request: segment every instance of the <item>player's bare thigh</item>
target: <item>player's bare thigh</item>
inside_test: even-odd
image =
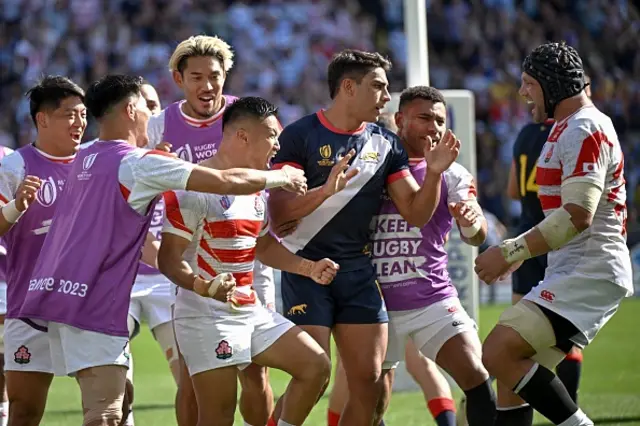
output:
[[[384,360],[387,348],[387,339],[388,327],[386,323],[380,323],[376,324],[336,324],[334,331],[334,337],[339,350],[346,375],[350,383],[366,381],[371,382],[376,382],[380,379],[382,371],[382,364]]]
[[[196,374],[191,377],[198,408],[198,425],[206,425],[233,426],[237,399],[237,383],[238,369],[236,364],[231,366],[218,368],[201,372]]]

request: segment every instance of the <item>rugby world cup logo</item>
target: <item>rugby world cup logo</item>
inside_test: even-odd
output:
[[[83,159],[83,170],[85,170],[85,171],[91,168],[94,163],[96,158],[98,154],[96,153],[89,155]]]
[[[57,197],[57,187],[55,181],[51,176],[47,178],[42,180],[41,186],[36,194],[36,199],[40,205],[44,207],[48,207],[52,206],[55,202]]]
[[[188,162],[193,162],[193,155],[191,149],[189,145],[185,145],[175,150],[175,154],[181,159]]]

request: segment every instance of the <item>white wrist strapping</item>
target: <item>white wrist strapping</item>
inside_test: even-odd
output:
[[[280,170],[267,172],[266,182],[265,189],[268,189],[280,187],[290,184],[290,180],[288,175],[285,170]]]
[[[525,238],[526,233],[515,238],[503,241],[499,247],[501,248],[503,256],[507,262],[511,264],[520,261],[526,260],[532,257]]]
[[[7,222],[12,223],[16,223],[19,218],[23,215],[24,211],[22,212],[18,211],[15,205],[15,200],[12,200],[8,203],[2,207],[2,214]]]
[[[482,226],[482,220],[479,218],[475,220],[475,222],[471,225],[473,226],[468,227],[460,226],[460,231],[462,235],[466,238],[473,238],[481,230]]]
[[[214,297],[218,289],[222,283],[231,279],[232,275],[229,273],[224,273],[217,275],[214,279],[209,282],[209,287],[207,291],[207,292],[210,297]]]

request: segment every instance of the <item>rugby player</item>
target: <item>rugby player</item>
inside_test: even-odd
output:
[[[218,37],[199,35],[187,39],[178,44],[169,61],[169,68],[175,83],[183,92],[184,99],[172,104],[150,119],[148,132],[149,140],[147,147],[153,149],[163,149],[166,144],[180,158],[191,163],[198,163],[215,155],[222,136],[222,117],[225,110],[237,97],[223,94],[225,81],[233,66],[233,53],[228,43]],[[150,326],[167,357],[179,386],[176,396],[176,414],[179,426],[195,426],[197,419],[197,406],[193,389],[187,369],[180,357],[175,341],[171,321],[171,306],[175,301],[175,287],[157,270],[142,264],[133,290],[130,324],[134,330],[140,322],[140,313],[148,313]],[[243,388],[241,399],[241,411],[245,420],[256,424],[265,423],[264,414],[273,411],[273,395],[266,370],[251,365],[241,377]],[[275,310],[275,290],[272,270],[255,261],[254,286],[258,295],[265,305]],[[150,230],[158,240],[161,234],[164,205],[162,200],[156,206],[156,210]]]
[[[464,311],[447,271],[447,254],[444,245],[455,220],[465,243],[478,246],[484,242],[487,232],[487,224],[476,198],[475,182],[469,171],[455,162],[442,175],[442,191],[437,209],[429,223],[420,228],[409,226],[385,192],[382,197],[382,209],[372,222],[373,238],[371,251],[376,272],[389,313],[389,344],[383,369],[393,369],[404,359],[406,341],[411,339],[420,352],[448,372],[465,393],[467,417],[471,426],[492,425],[495,417],[495,399],[488,374],[481,362],[481,346],[475,322]],[[446,127],[446,102],[441,92],[431,87],[417,86],[402,91],[398,112],[395,116],[401,141],[410,156],[410,171],[419,183],[423,180],[430,164],[420,155],[432,145],[445,144],[454,136]],[[455,405],[452,400],[438,400],[433,403],[434,411],[451,411]],[[393,374],[387,374],[388,379],[383,406],[389,403]]]
[[[518,302],[503,313],[497,325],[483,343],[483,360],[488,371],[556,425],[594,425],[592,421],[578,407],[552,370],[576,346],[583,347],[590,343],[617,310],[622,300],[633,294],[631,263],[626,243],[626,199],[623,154],[611,119],[596,108],[585,92],[586,82],[581,58],[575,49],[563,43],[546,43],[533,50],[524,60],[520,93],[531,104],[534,122],[541,123],[549,117],[555,122],[538,160],[536,179],[539,189],[538,193],[545,219],[529,231],[488,249],[477,258],[475,270],[483,281],[490,284],[514,270],[527,259],[548,253],[548,264],[543,280]]]
[[[414,344],[412,339],[407,339],[404,358],[406,363],[406,369],[422,390],[428,408],[438,426],[456,426],[455,404],[453,400],[451,389],[447,380],[436,366],[435,362],[425,357]],[[338,353],[336,359],[336,371],[328,405],[327,420],[327,426],[337,426],[348,395],[348,388],[345,374]],[[379,125],[398,134],[398,130],[393,113],[383,113],[378,120]],[[379,424],[384,426],[384,420]]]
[[[10,415],[9,423],[13,425],[36,425],[40,423],[45,408],[48,391],[53,375],[49,344],[45,325],[19,319],[19,312],[26,294],[31,274],[46,237],[72,162],[76,155],[87,124],[83,90],[68,78],[57,76],[46,76],[27,92],[31,116],[37,131],[36,140],[3,158],[0,163],[0,201],[3,206],[0,218],[0,233],[7,250],[6,261],[7,303],[4,329],[5,373]]]
[[[129,337],[127,326],[127,312],[138,263],[158,196],[169,189],[205,192],[251,194],[270,187],[282,187],[303,193],[307,187],[302,173],[290,167],[283,171],[262,171],[239,169],[220,171],[199,167],[163,152],[137,148],[138,140],[147,138],[147,124],[151,114],[140,92],[142,81],[139,77],[108,75],[90,86],[85,99],[89,111],[99,122],[100,136],[97,142],[80,152],[71,166],[65,190],[62,194],[41,254],[36,262],[19,316],[29,321],[41,320],[47,328],[53,370],[58,375],[74,375],[81,389],[85,425],[115,425],[122,420],[122,404],[125,390]],[[31,392],[40,391],[35,385]]]
[[[329,93],[333,101],[329,108],[304,117],[285,128],[280,137],[280,149],[274,161],[274,168],[289,165],[304,170],[312,189],[304,197],[291,197],[281,191],[272,191],[269,202],[272,219],[276,225],[293,220],[301,220],[296,230],[282,241],[290,251],[316,261],[330,255],[342,267],[330,286],[318,286],[310,279],[286,272],[282,274],[283,309],[285,316],[309,333],[328,352],[332,332],[340,352],[348,381],[349,395],[340,422],[344,425],[372,425],[383,388],[382,365],[387,344],[387,314],[372,264],[364,249],[369,240],[369,223],[381,204],[380,196],[385,187],[404,218],[414,226],[422,226],[430,220],[439,201],[442,174],[458,156],[459,142],[453,136],[431,150],[425,149],[424,155],[428,157],[429,171],[423,186],[418,185],[409,172],[407,155],[395,134],[374,124],[390,97],[386,73],[392,64],[379,54],[347,49],[334,57],[328,68]],[[347,172],[332,167],[345,155],[354,155]]]
[[[539,156],[553,126],[553,119],[548,118],[542,123],[532,123],[523,127],[516,139],[513,149],[513,158],[507,188],[508,196],[512,199],[521,201],[521,215],[518,228],[520,233],[526,232],[545,219],[538,195],[538,186],[536,182],[536,169]],[[533,420],[533,409],[507,387],[498,381],[498,413],[496,422],[498,426],[513,424],[530,424]],[[528,259],[512,274],[512,304],[518,303],[533,287],[543,280],[545,270],[547,266],[547,255],[538,256]],[[556,373],[567,389],[573,401],[577,403],[577,394],[581,371],[582,357],[582,350],[577,346],[573,346],[570,352],[556,368]],[[587,96],[591,97],[590,85],[584,88]],[[585,74],[585,81],[590,84],[590,79]]]
[[[309,336],[279,314],[267,309],[257,297],[252,287],[254,257],[261,259],[268,265],[308,276],[319,285],[327,285],[336,273],[338,266],[328,259],[312,262],[291,254],[270,235],[264,194],[234,197],[183,192],[167,194],[167,211],[159,257],[160,269],[181,287],[177,297],[174,320],[177,338],[192,377],[199,408],[199,424],[233,425],[236,404],[238,371],[253,363],[278,368],[290,374],[292,379],[284,398],[284,409],[279,426],[301,425],[313,407],[330,373],[330,361],[320,346]],[[276,118],[277,108],[262,98],[248,97],[237,101],[226,109],[223,119],[224,133],[217,154],[200,165],[221,170],[236,167],[265,168],[279,148],[277,138],[281,128]],[[226,274],[232,276],[237,287],[230,301],[212,299],[202,292],[202,283]]]

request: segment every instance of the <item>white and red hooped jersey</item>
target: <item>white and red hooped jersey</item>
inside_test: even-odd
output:
[[[587,106],[555,124],[538,160],[536,181],[539,187],[539,198],[546,217],[562,205],[561,186],[569,182],[584,182],[597,185],[603,192],[593,218],[592,225],[560,249],[549,253],[546,276],[559,274],[611,282],[626,289],[629,295],[633,293],[632,271],[629,253],[626,243],[626,224],[627,216],[623,153],[611,119],[593,106]]]
[[[216,311],[228,312],[251,309],[261,304],[253,289],[255,250],[257,238],[268,233],[268,217],[266,213],[266,201],[264,193],[240,196],[209,194],[185,191],[178,191],[165,193],[166,217],[164,224],[163,233],[170,233],[189,240],[190,244],[182,257],[202,279],[210,280],[220,273],[232,273],[236,281],[237,288],[235,296],[239,302],[233,306],[180,289],[176,298],[175,318],[213,315]]]

